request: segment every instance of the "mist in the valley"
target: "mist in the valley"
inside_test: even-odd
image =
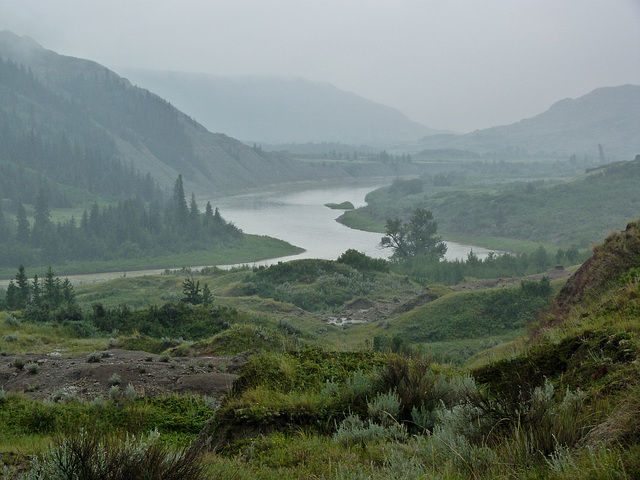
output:
[[[431,129],[463,132],[512,123],[541,113],[559,99],[579,97],[599,87],[640,83],[640,5],[634,0],[596,1],[456,1],[297,1],[273,0],[215,1],[135,1],[83,2],[70,0],[26,1],[1,0],[0,5],[0,28],[36,39],[39,43],[61,54],[94,60],[115,70],[145,69],[227,76],[273,76],[328,83],[339,89],[399,110],[411,120]]]

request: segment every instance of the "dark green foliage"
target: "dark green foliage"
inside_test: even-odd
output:
[[[385,235],[381,240],[380,245],[385,248],[389,248],[393,250],[392,258],[399,261],[418,256],[435,260],[441,259],[447,251],[446,245],[440,238],[435,236],[437,229],[437,224],[431,211],[418,208],[413,211],[408,222],[404,223],[400,218],[387,219],[385,230]]]
[[[119,258],[135,258],[198,250],[206,250],[216,245],[234,245],[243,240],[242,231],[222,218],[218,210],[210,217],[196,212],[190,217],[180,209],[181,202],[175,199],[164,208],[156,204],[147,206],[141,198],[132,198],[101,209],[95,202],[89,213],[85,212],[78,226],[74,218],[54,225],[48,218],[47,208],[43,205],[31,232],[27,231],[23,240],[5,243],[6,249],[18,252],[19,256],[29,259],[29,263],[51,263],[72,260],[111,260]],[[0,266],[10,264],[15,255],[0,256]],[[18,238],[20,233],[20,216],[18,216]]]
[[[182,301],[193,305],[205,304],[203,305],[211,305],[213,301],[213,296],[207,284],[205,283],[201,291],[199,280],[194,280],[193,275],[192,275],[184,279],[182,286],[183,288],[183,296]]]
[[[601,378],[614,368],[610,363],[621,364],[633,361],[637,355],[638,348],[630,339],[629,333],[604,331],[588,331],[578,336],[568,337],[556,344],[545,342],[530,349],[527,355],[494,363],[477,369],[472,372],[476,380],[489,386],[493,393],[514,401],[524,395],[528,395],[535,388],[543,384],[545,378],[556,379],[562,376],[563,383],[573,388],[583,388],[593,381]]]
[[[153,306],[143,310],[133,310],[125,306],[112,309],[106,309],[100,304],[94,304],[91,320],[97,329],[106,333],[116,330],[126,333],[137,331],[144,335],[155,338],[181,338],[193,340],[209,337],[228,328],[230,322],[234,322],[246,317],[234,309],[222,306],[218,307],[212,307],[205,305],[194,306],[183,302],[173,303],[169,302],[159,307]],[[169,347],[165,346],[160,351]]]
[[[387,360],[386,355],[369,351],[353,352],[331,352],[316,348],[310,348],[277,356],[272,354],[263,354],[252,357],[242,368],[240,373],[234,384],[233,393],[239,395],[251,388],[261,385],[273,390],[285,393],[293,391],[301,392],[307,390],[320,390],[329,382],[344,382],[353,373],[359,371],[368,374],[372,373],[374,369],[383,367]],[[286,374],[283,370],[284,366],[292,368]]]
[[[370,271],[389,272],[389,265],[387,261],[383,259],[378,259],[370,257],[354,249],[349,249],[342,254],[337,260],[338,263],[342,263],[361,271]]]
[[[24,268],[21,264],[15,278],[15,283],[11,281],[7,289],[6,297],[4,302],[6,309],[11,310],[24,309],[23,315],[27,320],[38,322],[55,321],[59,322],[68,321],[82,321],[82,314],[77,306],[74,287],[68,279],[62,281],[56,277],[53,269],[49,266],[45,277],[41,282],[36,274],[30,283]]]
[[[500,255],[490,254],[486,258],[481,259],[471,251],[466,259],[446,260],[435,261],[434,259],[420,256],[393,263],[393,271],[400,274],[408,275],[423,283],[439,283],[449,285],[455,285],[467,278],[488,278],[515,277],[545,272],[557,265],[551,262],[552,258],[542,246],[537,251],[531,254],[513,254],[505,253]],[[575,257],[572,257],[572,263],[585,261],[592,254],[588,249],[580,252],[576,250]]]
[[[255,275],[247,279],[244,293],[248,295],[256,294],[262,297],[269,297],[279,301],[290,302],[301,308],[311,311],[317,311],[341,305],[354,297],[370,291],[373,287],[361,273],[342,263],[323,260],[316,260],[311,259],[286,262],[256,270]]]

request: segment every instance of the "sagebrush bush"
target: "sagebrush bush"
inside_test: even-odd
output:
[[[174,451],[161,442],[157,430],[143,437],[110,435],[104,436],[82,430],[66,437],[58,438],[45,454],[32,458],[29,471],[22,477],[26,480],[66,480],[71,479],[94,480],[128,480],[135,479],[158,480],[198,480],[205,479],[201,453],[193,448],[184,448]]]
[[[406,439],[408,435],[406,428],[402,425],[395,423],[388,426],[379,425],[369,420],[366,424],[361,418],[356,415],[351,415],[342,421],[333,437],[333,440],[346,446],[351,445],[363,444],[385,441],[402,441]]]
[[[134,387],[130,382],[125,389],[124,395],[128,402],[134,402],[138,396]]]
[[[33,374],[37,374],[39,371],[40,367],[37,363],[33,362],[30,362],[26,364],[26,369],[28,373]]]
[[[372,401],[368,402],[368,414],[370,419],[386,427],[398,423],[399,414],[401,409],[400,399],[395,391],[390,391],[387,393],[379,393]]]
[[[87,362],[90,363],[99,363],[103,357],[101,353],[96,351],[89,353],[87,357]]]

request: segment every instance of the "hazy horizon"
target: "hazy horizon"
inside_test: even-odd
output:
[[[89,59],[113,69],[137,68],[211,74],[218,76],[279,76],[328,83],[378,103],[397,108],[413,120],[432,128],[466,132],[514,122],[540,114],[559,99],[579,97],[599,87],[640,83],[640,2],[633,0],[565,0],[489,1],[461,0],[453,1],[273,0],[107,1],[59,0],[0,0],[0,28],[30,37],[57,53]]]

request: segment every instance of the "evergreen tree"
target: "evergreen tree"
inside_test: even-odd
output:
[[[75,290],[73,285],[68,278],[64,278],[66,279],[62,283],[62,287],[61,296],[63,301],[68,307],[75,306],[76,302],[76,295]]]
[[[19,290],[13,281],[14,280],[10,280],[6,291],[5,304],[7,310],[15,310],[19,309],[20,298],[20,294]]]
[[[188,215],[188,209],[184,189],[182,176],[180,173],[174,184],[172,202],[175,225],[179,225],[183,226],[187,223]]]
[[[22,203],[20,203],[17,212],[16,220],[17,224],[16,239],[19,243],[26,244],[29,242],[30,232],[29,228],[29,224],[24,206]]]
[[[17,273],[15,277],[17,290],[17,299],[15,307],[17,309],[21,309],[27,306],[30,300],[30,284],[23,265],[20,265]]]
[[[200,290],[199,281],[194,281],[193,276],[185,278],[182,285],[183,287],[183,295],[182,302],[189,303],[195,305],[200,304],[201,302]]]
[[[41,305],[42,301],[42,292],[40,282],[37,274],[35,274],[32,281],[31,303],[37,305],[37,306]]]
[[[207,283],[205,283],[203,288],[202,291],[201,299],[201,303],[205,305],[211,305],[213,302],[213,296],[211,292]]]
[[[198,206],[195,199],[195,194],[192,192],[189,210],[189,219],[190,225],[192,229],[196,229],[199,225],[199,218],[200,214]]]
[[[61,294],[60,281],[55,275],[53,270],[51,266],[49,266],[43,282],[42,288],[43,292],[43,298],[45,302],[50,308],[54,308],[58,306],[61,302],[60,301]]]
[[[8,240],[9,236],[8,226],[5,219],[4,213],[2,207],[2,202],[0,198],[0,243],[2,243]]]

